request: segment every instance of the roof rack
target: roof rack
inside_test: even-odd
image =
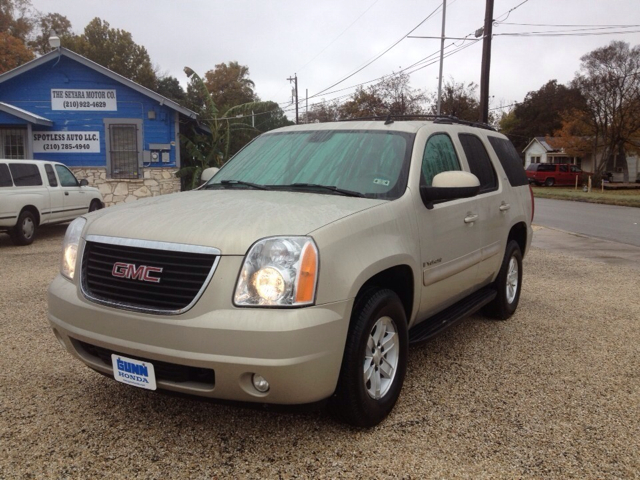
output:
[[[497,131],[491,125],[479,122],[473,122],[460,119],[454,116],[442,115],[392,115],[390,114],[385,116],[371,116],[346,119],[343,121],[366,121],[370,120],[377,121],[385,121],[385,124],[389,124],[396,120],[402,120],[406,121],[417,120],[424,120],[439,124],[456,124],[469,126],[493,131]]]

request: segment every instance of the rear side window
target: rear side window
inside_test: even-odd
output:
[[[540,164],[538,170],[540,172],[555,172],[556,170],[556,168],[554,164]]]
[[[422,177],[423,185],[431,186],[433,178],[438,174],[445,171],[456,171],[461,170],[459,162],[452,142],[448,135],[444,134],[435,134],[428,139],[423,156],[422,165]]]
[[[5,164],[0,164],[0,187],[9,187],[13,186],[13,184],[11,176],[7,165]]]
[[[492,136],[488,136],[488,139],[496,154],[506,174],[510,184],[514,187],[528,185],[528,181],[520,158],[514,146],[509,140],[502,138]]]
[[[559,168],[560,172],[566,173],[567,171],[568,173],[568,166],[566,165],[560,165]]]
[[[47,176],[49,186],[53,187],[57,187],[58,183],[52,166],[48,164],[45,165],[45,169]]]
[[[480,193],[488,192],[497,189],[498,185],[497,177],[491,161],[487,152],[480,138],[474,135],[468,134],[459,134],[459,138],[462,145],[472,173],[480,180]]]
[[[534,163],[533,163],[529,165],[526,170],[529,171],[537,171],[537,166],[540,164]]]
[[[17,186],[39,186],[43,184],[39,169],[36,164],[22,163],[12,163],[8,165],[16,187]]]

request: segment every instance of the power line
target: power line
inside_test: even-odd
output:
[[[553,33],[549,32],[541,33],[526,32],[518,33],[505,33],[495,34],[495,36],[508,36],[531,37],[553,37],[572,36],[576,36],[580,37],[589,36],[614,35],[621,34],[636,33],[640,33],[640,30],[635,30],[633,31],[602,32],[580,33]]]
[[[500,15],[495,19],[494,18],[494,23],[501,23],[507,20],[512,12],[529,1],[530,0],[525,0],[520,3],[506,12]],[[498,19],[503,16],[506,15],[505,19],[501,21]]]
[[[639,27],[640,24],[627,24],[613,25],[591,24],[545,24],[523,23],[516,23],[500,21],[499,24],[504,25],[527,26],[556,27],[605,27],[626,28],[630,28]]]
[[[314,98],[331,89],[343,82],[352,77],[376,61],[400,43],[409,35],[422,25],[434,15],[441,7],[441,5],[437,5],[439,6],[431,12],[428,16],[406,34],[381,53],[379,54],[359,68],[339,81],[309,97],[310,98]]]
[[[305,68],[323,53],[334,43],[340,38],[356,23],[372,8],[381,0],[376,0],[360,15],[345,29],[335,38],[310,60],[304,65],[296,71],[301,71]]]

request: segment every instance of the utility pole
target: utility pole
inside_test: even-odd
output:
[[[294,77],[289,77],[287,80],[291,82],[294,82],[294,92],[295,100],[296,118],[296,122],[294,123],[298,124],[299,122],[298,107],[298,87],[297,74],[294,74]]]
[[[306,98],[305,115],[305,123],[309,123],[308,116],[308,89],[306,89]]]
[[[443,60],[445,36],[446,5],[446,0],[443,0],[442,28],[441,41],[440,61],[439,74],[438,90],[437,105],[437,116],[440,116],[441,112],[441,97],[442,87],[443,65]]]
[[[490,68],[491,56],[491,44],[492,34],[493,16],[494,0],[486,0],[486,4],[484,30],[481,73],[480,92],[480,116],[479,121],[483,123],[488,123],[489,93]]]

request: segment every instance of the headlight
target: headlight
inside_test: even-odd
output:
[[[63,245],[63,254],[61,266],[61,274],[73,281],[75,271],[78,246],[82,231],[86,223],[86,219],[79,217],[70,223],[65,234]]]
[[[309,237],[270,237],[258,241],[250,248],[240,272],[234,297],[234,304],[238,306],[296,306],[309,305],[314,303],[318,271],[318,251],[314,241]]]

